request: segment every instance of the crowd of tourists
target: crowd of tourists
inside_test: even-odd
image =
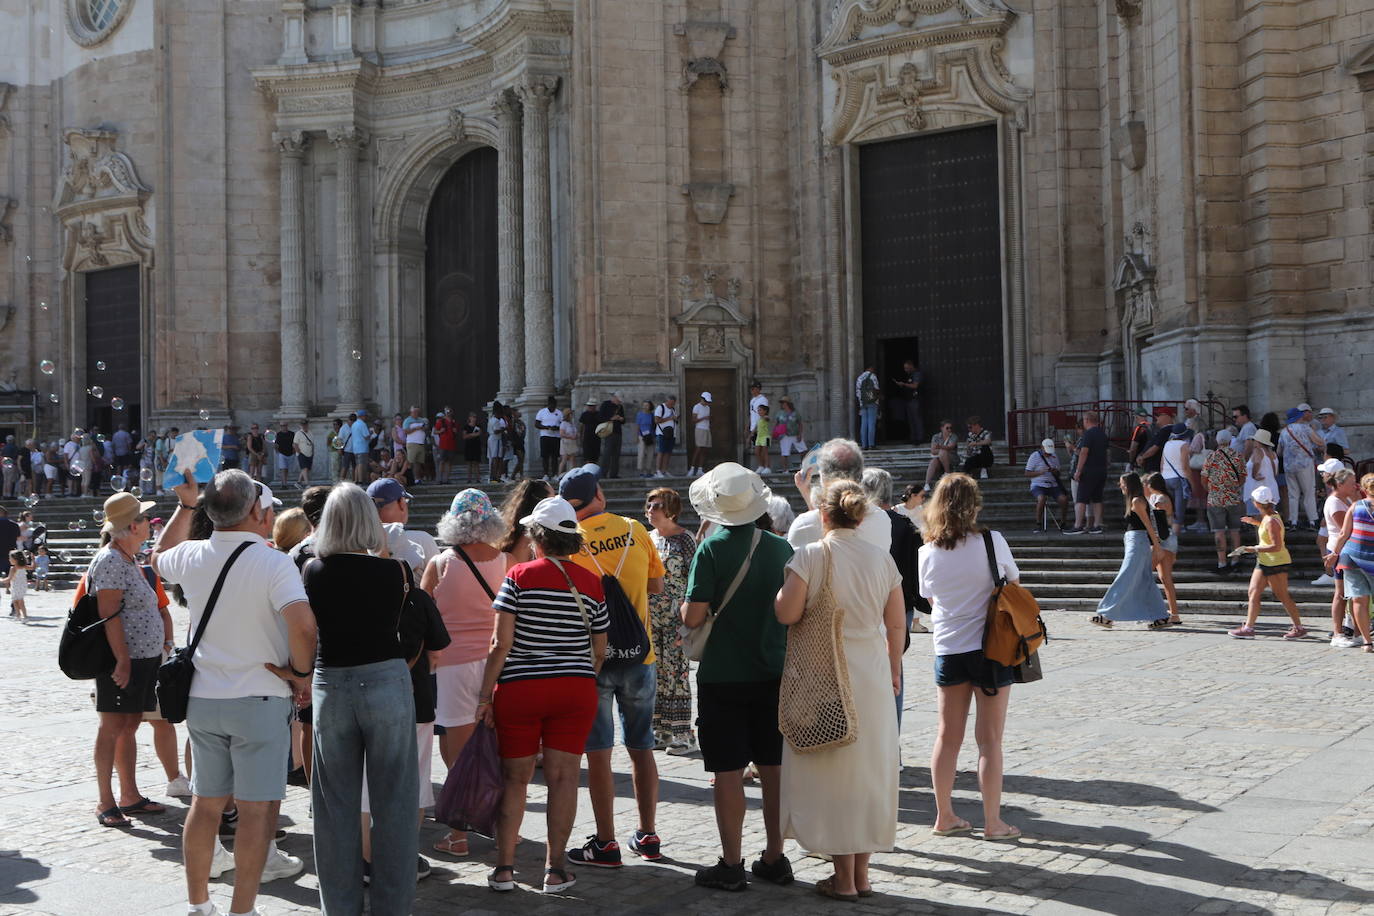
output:
[[[135,784],[134,735],[145,716],[156,720],[155,672],[175,643],[169,601],[185,602],[197,640],[186,722],[190,750],[183,776],[170,724],[155,725],[171,794],[191,796],[182,842],[190,914],[212,914],[208,880],[234,870],[232,915],[253,913],[259,883],[297,874],[305,865],[277,848],[279,808],[289,779],[309,784],[315,860],[324,912],[406,914],[429,867],[416,830],[434,799],[430,773],[436,732],[445,766],[459,760],[479,728],[493,728],[503,783],[488,887],[500,893],[516,888],[515,854],[533,772],[540,766],[547,786],[545,870],[534,886],[558,894],[576,885],[578,867],[619,868],[626,852],[654,861],[673,840],[659,833],[657,752],[700,755],[711,780],[721,854],[695,874],[698,886],[726,890],[794,881],[784,841],[833,862],[833,874],[814,889],[827,898],[851,902],[873,894],[868,857],[894,847],[898,818],[898,737],[904,689],[901,660],[920,612],[932,619],[940,725],[932,756],[937,836],[971,833],[951,797],[969,709],[976,708],[983,837],[1013,841],[1020,832],[1001,818],[1001,741],[1012,672],[982,659],[982,630],[994,585],[988,562],[1011,582],[1020,576],[1004,538],[981,536],[979,482],[958,471],[945,474],[925,500],[918,484],[898,500],[888,471],[866,466],[859,443],[838,438],[823,444],[792,479],[807,507],[799,516],[757,471],[730,461],[701,472],[685,495],[662,485],[646,493],[642,520],[608,512],[599,465],[578,464],[556,481],[522,478],[498,507],[480,488],[461,489],[437,524],[440,542],[410,525],[407,485],[395,476],[307,488],[292,509],[242,469],[223,469],[203,488],[189,480],[175,488],[177,507],[154,542],[150,526],[153,504],[125,491],[106,500],[101,543],[81,586],[95,592],[117,665],[96,683],[98,821],[115,829],[166,810]],[[742,844],[747,780],[762,784],[765,846],[751,863]],[[617,812],[611,751],[619,739],[628,751],[635,805],[629,816]],[[580,844],[569,842],[584,764],[595,831]],[[833,706],[838,688],[848,713],[822,736],[799,726]],[[468,857],[468,833],[452,828],[425,854]],[[822,634],[802,656],[788,634]],[[688,502],[701,522],[694,531],[680,523]],[[820,670],[846,672],[827,682]]]

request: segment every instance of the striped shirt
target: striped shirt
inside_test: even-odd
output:
[[[1371,512],[1371,500],[1361,499],[1349,510],[1353,516],[1351,520],[1352,528],[1351,536],[1343,548],[1339,561],[1339,568],[1344,569],[1357,568],[1368,574],[1374,574],[1374,516]]]
[[[557,566],[547,558],[517,565],[509,570],[493,604],[497,611],[512,614],[515,618],[514,641],[499,678],[499,683],[530,679],[566,677],[595,677],[590,651],[590,635],[577,602]],[[581,594],[592,634],[608,631],[609,621],[599,577],[574,563],[563,561],[562,566]]]

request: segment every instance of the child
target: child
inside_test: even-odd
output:
[[[771,473],[768,454],[771,441],[771,426],[768,421],[769,413],[769,406],[761,403],[757,408],[758,418],[754,432],[754,441],[756,461],[756,471],[761,474]]]
[[[21,550],[14,550],[8,555],[11,566],[10,574],[0,582],[0,584],[9,588],[11,595],[11,616],[27,623],[27,614],[25,606],[25,597],[27,589],[27,570],[29,566],[28,558],[25,552]]]
[[[48,579],[50,560],[46,545],[39,545],[36,550],[36,554],[34,558],[35,578],[35,591],[50,591]]]
[[[1302,626],[1300,613],[1288,590],[1288,574],[1291,569],[1291,556],[1285,545],[1284,526],[1274,510],[1277,498],[1269,486],[1258,486],[1252,493],[1250,499],[1260,512],[1259,520],[1249,516],[1241,518],[1242,522],[1256,526],[1259,530],[1259,544],[1241,548],[1243,552],[1256,554],[1257,562],[1249,587],[1247,620],[1245,624],[1228,632],[1229,636],[1239,639],[1251,639],[1255,637],[1254,625],[1259,615],[1260,601],[1267,584],[1282,604],[1293,622],[1293,626],[1283,635],[1286,640],[1300,639],[1307,635],[1307,629]]]

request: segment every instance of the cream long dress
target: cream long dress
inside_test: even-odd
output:
[[[782,763],[781,811],[784,836],[798,840],[808,851],[839,855],[891,850],[895,843],[899,772],[898,733],[883,614],[889,592],[900,585],[900,574],[890,554],[857,537],[854,530],[832,530],[825,538],[833,555],[832,588],[838,606],[844,609],[843,636],[857,723],[857,741],[841,748],[799,755],[785,741]],[[787,566],[808,583],[808,604],[813,601],[823,580],[825,559],[821,542],[798,549]]]

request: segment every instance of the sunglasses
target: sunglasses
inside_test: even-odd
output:
[[[645,504],[645,511],[662,511],[664,508],[663,504],[659,502],[651,502]]]

